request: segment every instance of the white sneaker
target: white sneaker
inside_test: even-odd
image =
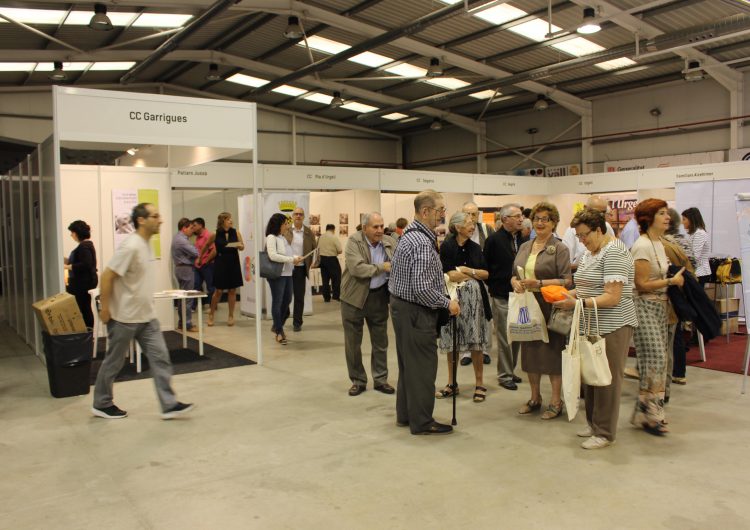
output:
[[[576,433],[578,437],[587,438],[593,436],[593,431],[590,425],[588,425],[583,429],[581,430]]]
[[[605,438],[597,436],[592,436],[581,443],[581,447],[585,449],[599,449],[604,448],[614,443]]]

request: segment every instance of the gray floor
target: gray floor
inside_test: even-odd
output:
[[[318,297],[302,333],[291,333],[288,347],[276,346],[265,321],[266,364],[177,376],[173,382],[182,400],[198,404],[191,417],[169,422],[160,421],[151,380],[125,382],[115,386],[116,403],[131,414],[126,420],[106,421],[89,415],[91,396],[57,399],[49,396],[45,369],[4,324],[0,326],[0,406],[2,481],[0,485],[0,526],[10,529],[253,528],[520,528],[597,528],[733,529],[750,528],[748,465],[750,395],[739,396],[741,376],[689,367],[687,387],[676,387],[668,411],[671,433],[660,440],[628,425],[637,383],[625,382],[618,443],[600,451],[583,451],[574,433],[585,423],[581,415],[571,424],[561,418],[548,422],[514,413],[529,395],[526,382],[517,393],[499,389],[488,371],[489,398],[483,404],[471,403],[471,368],[461,368],[457,433],[443,437],[417,437],[395,426],[394,397],[369,390],[356,398],[349,397],[337,303],[323,304]],[[216,327],[207,329],[207,342],[254,358],[254,321],[242,318],[234,328],[225,327],[221,312]],[[436,403],[436,418],[449,419],[450,401]],[[395,352],[390,348],[391,383],[396,384]],[[439,384],[444,384],[447,369],[441,361]]]

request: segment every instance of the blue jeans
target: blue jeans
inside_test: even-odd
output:
[[[205,292],[207,293],[208,297],[204,299],[204,305],[211,302],[215,290],[214,283],[214,263],[213,261],[204,265],[200,268],[195,268],[195,290],[202,290],[203,284],[205,281]]]
[[[282,333],[284,324],[288,318],[290,313],[289,308],[292,299],[293,285],[291,276],[281,276],[280,278],[267,280],[271,290],[271,310],[273,322],[273,330],[277,333]]]

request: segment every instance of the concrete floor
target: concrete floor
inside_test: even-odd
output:
[[[688,386],[675,388],[668,409],[671,434],[657,439],[628,424],[637,382],[625,381],[618,444],[600,451],[582,451],[575,433],[585,423],[582,413],[570,424],[562,418],[547,422],[515,414],[528,395],[527,382],[516,393],[499,388],[488,370],[488,400],[482,404],[471,403],[472,369],[463,366],[459,373],[458,429],[452,436],[419,437],[395,426],[394,397],[369,390],[356,398],[349,397],[338,307],[315,298],[315,315],[307,317],[303,333],[291,333],[288,347],[276,346],[265,320],[265,364],[177,376],[173,383],[181,399],[198,404],[191,417],[168,422],[160,421],[151,379],[116,384],[116,403],[131,414],[125,420],[107,421],[90,416],[91,395],[57,400],[49,396],[45,368],[5,325],[0,326],[0,424],[0,457],[4,478],[0,484],[0,527],[11,529],[150,529],[449,528],[704,529],[750,529],[747,460],[750,430],[750,395],[739,396],[741,376],[688,367]],[[217,327],[207,329],[206,341],[245,356],[254,357],[254,320],[242,318],[233,329],[222,325],[225,313],[219,313]],[[449,420],[450,400],[436,402],[436,419]],[[395,353],[391,339],[391,381],[395,386],[397,375]],[[447,366],[441,361],[438,382],[444,385]]]

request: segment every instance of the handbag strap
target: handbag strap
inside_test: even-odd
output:
[[[571,329],[569,337],[569,343],[572,349],[580,340],[580,321],[583,305],[582,299],[577,299],[573,314],[571,325]]]
[[[592,302],[593,306],[594,317],[592,318],[590,314],[589,314],[588,318],[584,315],[586,321],[586,325],[585,334],[590,337],[591,334],[591,322],[594,318],[596,322],[596,330],[595,335],[599,337],[599,326],[598,311],[598,307],[594,297],[591,297]],[[583,301],[582,304],[583,307]]]

